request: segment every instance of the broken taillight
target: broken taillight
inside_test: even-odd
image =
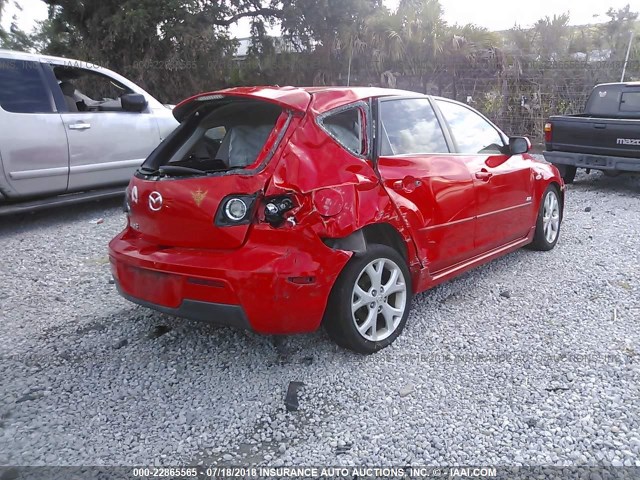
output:
[[[295,207],[294,200],[290,197],[285,195],[283,196],[274,197],[265,200],[265,210],[264,212],[265,220],[274,227],[277,227],[283,224],[285,220],[285,214]]]

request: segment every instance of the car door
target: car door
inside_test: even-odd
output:
[[[474,255],[474,245],[473,241],[476,207],[476,198],[472,177],[465,164],[458,156],[450,154],[446,138],[428,98],[396,98],[380,99],[378,105],[377,139],[378,143],[377,167],[387,191],[396,204],[403,218],[412,230],[420,256],[432,274],[446,269],[466,260]]]
[[[151,109],[147,107],[141,112],[124,111],[121,105],[120,96],[134,92],[117,79],[111,77],[103,71],[71,65],[50,63],[49,67],[53,73],[64,100],[64,110],[61,114],[68,137],[69,149],[69,191],[75,191],[127,183],[134,172],[161,140],[157,122]]]
[[[0,156],[6,181],[11,189],[10,195],[18,197],[63,193],[67,189],[69,166],[68,144],[63,123],[60,115],[56,110],[55,103],[39,62],[0,57]]]
[[[473,109],[453,101],[439,99],[435,102],[450,130],[457,152],[466,164],[474,179],[478,207],[475,236],[475,245],[479,252],[486,252],[526,236],[531,230],[531,213],[533,208],[532,193],[533,180],[530,163],[520,155],[511,156],[505,143],[504,136],[495,126]]]

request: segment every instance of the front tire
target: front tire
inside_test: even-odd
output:
[[[558,188],[554,185],[549,185],[543,195],[537,219],[535,232],[533,241],[530,245],[532,249],[542,251],[548,251],[554,248],[557,243],[559,236],[562,217],[562,205]]]
[[[326,331],[334,342],[343,347],[364,354],[374,353],[390,345],[400,334],[405,326],[410,308],[412,293],[412,287],[409,269],[403,257],[393,249],[384,245],[374,244],[368,246],[365,254],[355,254],[346,266],[336,282],[331,294],[324,323]]]

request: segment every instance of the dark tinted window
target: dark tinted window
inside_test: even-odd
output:
[[[636,92],[628,92],[622,93],[620,108],[621,111],[640,112],[640,91]]]
[[[496,154],[502,153],[503,141],[497,130],[486,120],[481,116],[467,107],[447,101],[442,101],[438,100],[437,104],[449,126],[458,148],[458,153],[471,154],[481,153]]]
[[[40,64],[35,62],[5,59],[0,59],[0,105],[5,111],[17,113],[49,113],[53,112],[51,100],[42,78]]]
[[[380,113],[382,125],[381,138],[381,156],[428,153],[442,153],[449,152],[449,150],[439,123],[428,99],[404,99],[404,100],[381,101]]]
[[[617,113],[620,105],[621,95],[620,86],[611,85],[609,86],[596,86],[592,92],[587,103],[586,112],[593,115],[613,115]]]
[[[321,123],[324,129],[344,147],[351,152],[363,156],[366,152],[365,142],[363,141],[362,122],[362,114],[359,108],[351,108],[340,112],[329,115],[323,118]]]

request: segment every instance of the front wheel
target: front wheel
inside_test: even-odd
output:
[[[559,237],[562,215],[562,207],[558,188],[554,185],[550,185],[546,189],[542,199],[537,219],[535,232],[533,241],[531,244],[531,249],[542,251],[548,251],[554,248],[557,242]]]
[[[375,244],[369,245],[365,254],[356,254],[345,267],[333,288],[324,322],[328,334],[338,345],[363,354],[370,354],[376,352],[389,345],[400,335],[406,323],[410,307],[412,292],[410,274],[405,259],[393,249],[387,246]]]

